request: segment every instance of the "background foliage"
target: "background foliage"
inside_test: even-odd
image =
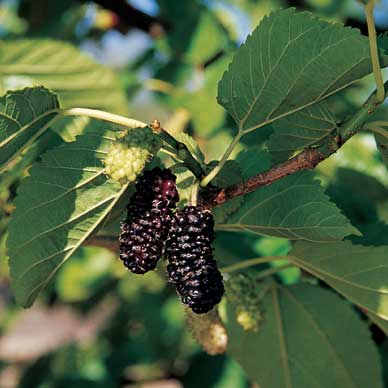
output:
[[[157,117],[172,134],[194,151],[199,161],[219,159],[237,130],[246,133],[215,183],[221,187],[249,177],[324,137],[361,104],[374,87],[370,72],[368,40],[352,30],[327,27],[327,23],[287,10],[277,18],[266,18],[257,31],[268,35],[268,45],[260,48],[270,55],[261,57],[257,35],[252,36],[229,67],[234,52],[268,12],[292,6],[310,11],[324,20],[341,22],[367,33],[362,9],[354,0],[258,1],[251,0],[187,1],[160,0],[130,1],[131,8],[107,10],[104,6],[110,2],[5,0],[0,2],[0,120],[0,134],[0,387],[182,387],[236,388],[256,385],[267,387],[382,387],[388,384],[387,362],[388,304],[386,298],[386,261],[388,240],[388,187],[386,137],[376,136],[382,152],[378,152],[372,135],[359,135],[316,169],[317,180],[311,173],[299,173],[220,207],[215,212],[218,228],[215,250],[220,267],[231,266],[248,258],[291,255],[300,269],[288,268],[260,284],[263,319],[260,335],[244,332],[236,322],[232,304],[223,304],[222,313],[231,337],[227,355],[211,357],[202,352],[185,328],[183,311],[172,288],[166,285],[163,267],[142,277],[130,276],[103,241],[118,234],[118,223],[131,188],[113,183],[101,173],[103,157],[115,141],[115,127],[89,118],[69,116],[57,122],[59,108],[83,107],[100,109],[148,122]],[[9,253],[18,258],[11,270],[18,275],[14,285],[16,300],[29,307],[44,284],[48,284],[32,309],[20,311],[10,290],[5,241],[11,213]],[[382,1],[375,13],[378,32],[388,30],[388,1]],[[188,196],[192,175],[177,168],[176,172],[184,203]],[[335,52],[328,42],[324,57],[313,49],[314,40],[340,42]],[[101,246],[80,246],[98,226]],[[250,69],[251,56],[260,57],[261,68]],[[5,92],[43,84],[57,95],[41,88]],[[195,138],[203,153],[180,131],[184,130]],[[310,88],[299,82],[301,74],[311,79]],[[267,263],[252,270],[271,270],[275,264]],[[359,258],[357,268],[347,271],[354,258]],[[304,44],[291,46],[301,34]],[[110,223],[99,225],[109,212]],[[16,192],[29,200],[15,200]],[[32,161],[42,162],[27,171]],[[271,89],[284,91],[273,97]],[[387,111],[377,113],[383,121]],[[286,23],[290,26],[289,32],[281,28]],[[358,309],[342,296],[363,308]],[[318,86],[317,66],[321,66]],[[267,33],[274,27],[276,36]]]

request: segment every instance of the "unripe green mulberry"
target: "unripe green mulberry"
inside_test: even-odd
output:
[[[159,137],[153,133],[151,129],[147,127],[130,130],[116,142],[111,147],[105,160],[105,171],[108,176],[122,184],[134,182],[143,169],[160,147],[161,143]]]
[[[239,274],[232,277],[226,282],[226,296],[229,302],[234,306],[236,314],[236,320],[245,331],[251,331],[256,332],[259,330],[262,319],[261,308],[260,310],[261,294],[261,285],[259,281],[254,278],[254,276]]]
[[[227,348],[228,340],[227,332],[219,316],[217,310],[213,309],[209,312],[205,314],[199,315],[195,313],[188,308],[186,308],[186,321],[194,339],[200,344],[204,351],[211,355],[224,354]]]

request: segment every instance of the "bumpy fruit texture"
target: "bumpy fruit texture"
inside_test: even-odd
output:
[[[226,296],[229,302],[234,306],[236,314],[236,320],[245,331],[251,331],[256,332],[259,330],[262,319],[262,316],[260,306],[261,299],[260,284],[253,276],[243,274],[239,274],[230,278],[226,283]]]
[[[135,193],[133,195],[127,208],[128,212],[126,219],[121,223],[120,248],[120,258],[124,264],[132,273],[143,274],[156,268],[157,263],[163,253],[165,241],[171,224],[172,216],[172,209],[174,209],[179,198],[175,183],[176,177],[167,169],[156,168],[150,171],[146,171],[138,180]]]
[[[221,301],[224,291],[222,276],[218,269],[213,256],[211,245],[214,239],[214,221],[211,213],[200,206],[187,206],[182,210],[175,213],[166,245],[166,250],[169,262],[167,268],[170,282],[174,284],[183,304],[191,308],[195,313],[200,314],[208,312],[217,304]]]
[[[200,344],[204,351],[211,355],[224,354],[227,348],[228,339],[226,330],[215,308],[206,314],[198,315],[192,312],[190,309],[186,308],[186,321],[194,339]]]
[[[127,135],[112,145],[105,160],[105,168],[106,174],[115,180],[123,184],[134,182],[145,166],[156,152],[160,146],[160,141],[157,135],[153,134],[151,128],[140,128],[136,129],[130,130]]]

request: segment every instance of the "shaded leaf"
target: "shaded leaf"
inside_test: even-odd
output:
[[[16,207],[9,226],[8,251],[10,259],[11,279],[12,285],[17,302],[24,306],[30,306],[40,291],[48,282],[63,262],[69,258],[80,245],[100,227],[126,188],[110,180],[104,175],[103,160],[115,139],[114,132],[96,130],[79,137],[75,142],[69,143],[48,152],[42,158],[42,162],[34,165],[30,170],[30,176],[22,181],[15,203]]]
[[[332,132],[336,127],[335,120],[327,108],[325,102],[320,102],[277,121],[273,125],[274,133],[271,135],[268,146],[275,162],[283,161],[287,159],[297,151],[318,143]]]
[[[302,268],[323,280],[354,303],[361,306],[382,318],[388,320],[388,285],[387,281],[388,267],[388,246],[368,246],[354,245],[349,241],[343,241],[330,244],[312,244],[304,242],[297,242],[290,254],[293,258],[292,261]]]
[[[236,158],[241,168],[244,179],[248,179],[253,176],[259,173],[269,169],[271,165],[270,154],[266,152],[262,151],[248,151],[244,150],[238,154]]]
[[[197,143],[191,136],[186,133],[181,131],[177,132],[172,132],[166,131],[168,132],[179,142],[185,144],[190,153],[194,156],[197,161],[203,165],[204,165],[204,160],[205,158]]]
[[[269,280],[262,283],[262,305],[264,318],[261,330],[257,333],[245,332],[235,320],[232,306],[228,304],[226,314],[226,325],[229,336],[229,354],[239,362],[250,378],[259,384],[261,388],[268,388],[357,387],[362,388],[368,386],[383,387],[378,353],[372,341],[367,327],[348,303],[333,293],[311,285],[303,284],[287,287],[282,287]]]
[[[217,228],[223,230],[247,231],[259,234],[285,238],[293,240],[326,241],[339,240],[352,233],[357,234],[359,233],[341,213],[337,207],[328,199],[319,183],[311,172],[302,172],[287,177],[268,186],[263,187],[245,196],[243,206],[226,223],[218,224]]]
[[[97,108],[118,113],[126,113],[127,109],[126,97],[113,71],[106,67],[95,62],[70,44],[58,41],[46,39],[19,39],[21,40],[0,42],[0,91],[28,86],[39,85],[44,85],[58,94],[61,104],[64,108],[77,107]]]
[[[180,166],[172,169],[177,178],[176,183],[178,189],[179,195],[179,201],[178,206],[182,208],[187,205],[190,200],[191,196],[192,186],[196,179],[192,172],[185,167],[180,167]]]
[[[346,28],[339,24],[333,24],[320,20],[305,12],[299,13],[292,8],[278,11],[265,18],[238,51],[219,85],[218,102],[232,115],[241,131],[246,132],[258,128],[306,108],[335,93],[368,74],[372,71],[371,66],[368,39],[360,34],[358,30]],[[382,55],[382,65],[388,64],[388,56]]]
[[[56,95],[44,87],[38,87],[34,88],[27,88],[17,91],[10,91],[0,98],[0,173],[18,156],[27,148],[33,144],[36,139],[49,129],[49,125],[55,120],[59,112],[59,104]]]
[[[388,33],[386,30],[384,33],[379,35],[377,39],[378,47],[383,50],[384,53],[387,54],[388,54]]]

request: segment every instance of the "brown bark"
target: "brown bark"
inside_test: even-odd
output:
[[[257,189],[262,186],[268,185],[286,176],[302,170],[311,169],[315,168],[316,165],[326,158],[324,157],[317,148],[307,148],[294,157],[273,167],[267,171],[259,174],[249,179],[248,180],[221,190],[211,197],[205,199],[204,204],[207,207],[211,207],[219,205],[232,198],[240,195],[244,195]]]

